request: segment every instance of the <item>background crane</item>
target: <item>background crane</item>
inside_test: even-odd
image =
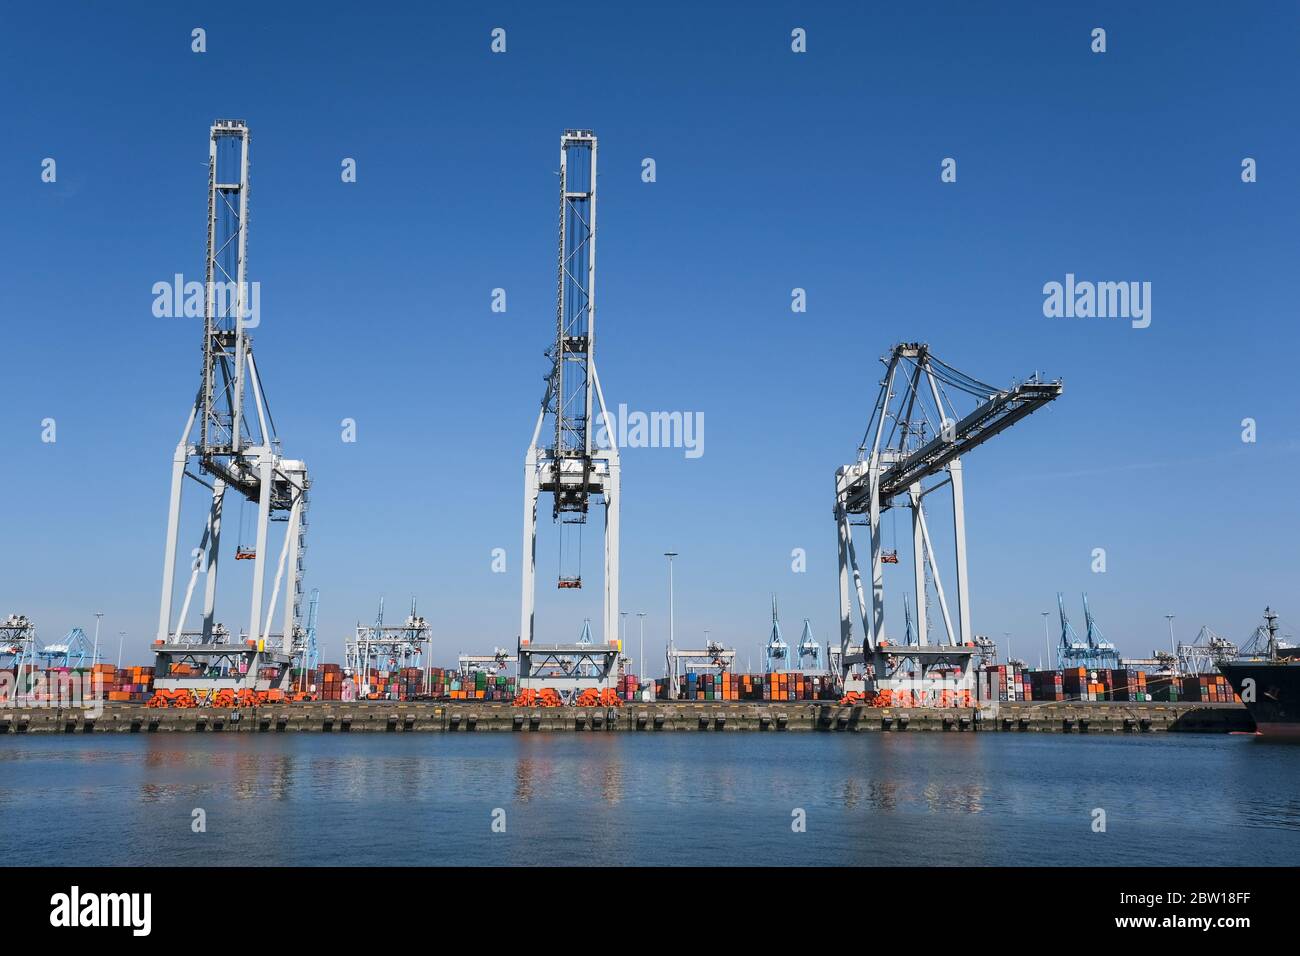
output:
[[[764,672],[771,673],[788,670],[790,659],[789,648],[783,637],[779,622],[776,597],[772,594],[772,625],[770,633],[764,648]]]
[[[1086,591],[1082,596],[1086,627],[1086,639],[1093,657],[1096,662],[1095,667],[1112,669],[1118,667],[1118,655],[1113,643],[1106,640],[1100,630],[1090,609]]]
[[[92,643],[81,627],[73,627],[61,641],[45,645],[35,652],[45,668],[81,668],[96,663],[93,659],[94,651]]]
[[[823,669],[822,663],[821,646],[814,638],[811,629],[810,620],[804,617],[803,628],[797,648],[799,670],[806,670],[819,671]]]
[[[1060,636],[1057,666],[1061,668],[1084,667],[1090,669],[1115,668],[1119,666],[1118,655],[1112,643],[1104,640],[1089,607],[1086,594],[1082,595],[1086,626],[1085,637],[1081,639],[1075,631],[1064,609],[1063,594],[1058,592],[1057,596],[1060,621]]]

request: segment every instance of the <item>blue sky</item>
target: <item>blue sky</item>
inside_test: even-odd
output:
[[[518,627],[521,474],[553,332],[557,143],[564,127],[593,128],[601,142],[598,367],[611,404],[704,413],[706,454],[691,461],[675,449],[624,450],[623,608],[647,611],[647,644],[658,662],[668,616],[663,550],[677,550],[677,628],[683,642],[708,630],[757,662],[775,590],[789,640],[807,616],[823,641],[837,630],[833,470],[853,458],[876,395],[880,358],[896,340],[925,340],[945,360],[984,380],[1004,384],[1036,370],[1065,380],[1065,397],[966,458],[973,625],[1031,658],[1043,644],[1040,612],[1086,589],[1106,635],[1131,655],[1167,645],[1166,612],[1186,639],[1202,624],[1242,637],[1269,602],[1294,621],[1297,532],[1296,269],[1298,14],[1292,2],[1232,6],[1026,3],[650,5],[401,4],[46,5],[5,11],[0,36],[8,147],[0,155],[0,300],[4,305],[0,613],[26,612],[49,640],[103,612],[106,643],[127,632],[126,659],[143,663],[156,619],[170,456],[198,382],[201,322],[152,316],[152,283],[202,272],[208,126],[215,117],[244,117],[252,128],[250,275],[263,286],[256,352],[286,453],[307,459],[314,478],[307,586],[320,588],[324,656],[341,660],[343,636],[385,596],[393,618],[415,594],[435,627],[435,661],[514,642]],[[1043,317],[1042,285],[1065,277],[1152,282],[1152,323]],[[553,539],[539,544],[539,637],[571,638],[598,609],[599,588],[556,594]],[[222,618],[235,627],[247,618],[245,569],[225,571]],[[890,618],[896,628],[907,570],[889,569]],[[588,580],[598,581],[598,524],[585,542]],[[507,53],[489,52],[491,28],[507,29]],[[1241,183],[1242,157],[1258,160],[1258,183]],[[940,183],[942,158],[958,160],[958,182]],[[807,29],[808,53],[790,52],[792,28]],[[790,312],[791,288],[807,289],[807,313]],[[508,312],[489,311],[492,288],[507,289]],[[357,159],[358,182],[340,182],[342,158]],[[1107,29],[1107,53],[1089,51],[1094,26]],[[58,182],[41,183],[42,158],[57,159]],[[1094,547],[1107,548],[1107,573],[1089,571]],[[207,53],[190,52],[193,27],[207,29]],[[1241,419],[1257,419],[1258,442],[1241,442]],[[357,420],[357,443],[340,441],[341,419]],[[495,547],[507,549],[508,574],[491,573]],[[640,181],[642,158],[656,159],[657,183]],[[807,549],[807,573],[791,573],[794,547]],[[57,443],[40,441],[45,417],[57,420]]]

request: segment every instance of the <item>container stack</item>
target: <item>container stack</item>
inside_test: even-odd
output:
[[[1210,703],[1230,703],[1238,700],[1228,681],[1221,675],[1201,675],[1194,677],[1183,677],[1183,700]]]
[[[679,682],[679,699],[691,701],[802,701],[839,699],[830,675],[813,675],[800,672],[775,672],[764,674],[748,674],[688,672]],[[654,680],[656,700],[669,700],[669,682],[667,678],[659,678]]]
[[[640,685],[637,676],[629,674],[619,678],[617,689],[619,698],[626,701],[636,700],[640,691]]]
[[[504,675],[489,675],[485,672],[479,671],[469,675],[452,677],[447,686],[447,694],[452,700],[512,701],[516,695],[514,678]]]
[[[1036,702],[1041,701],[1048,702],[1065,700],[1064,680],[1060,670],[1040,670],[1029,672],[1030,693],[1028,699]]]
[[[457,676],[458,672],[454,670],[448,670],[440,668],[430,668],[428,675],[428,685],[426,689],[428,696],[437,699],[444,699],[449,697],[450,685],[453,679]]]
[[[1062,670],[1063,688],[1067,700],[1088,701],[1104,701],[1109,699],[1110,671],[1090,671],[1082,666]]]
[[[316,670],[316,677],[314,681],[320,700],[342,701],[342,689],[344,677],[341,666],[337,664],[323,664]]]
[[[1011,702],[1033,700],[1031,674],[1022,664],[1011,664],[991,664],[981,667],[977,673],[977,683],[976,696],[982,702]]]
[[[112,701],[144,702],[153,692],[154,668],[141,666],[120,668],[105,664],[94,665],[95,676],[92,678],[97,686],[102,678],[104,689],[105,699]]]
[[[1132,670],[1114,670],[1112,674],[1113,683],[1112,700],[1126,702],[1140,702],[1151,701],[1152,697],[1147,688],[1146,674],[1142,671]]]
[[[1147,688],[1152,700],[1159,702],[1177,702],[1183,700],[1183,679],[1169,674],[1150,675],[1147,680]]]

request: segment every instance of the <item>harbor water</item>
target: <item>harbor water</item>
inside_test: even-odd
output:
[[[840,864],[849,865],[1293,865],[1300,857],[1300,748],[1267,744],[1243,735],[1068,736],[1049,734],[566,734],[296,735],[10,735],[0,740],[0,853],[9,865],[381,865]]]

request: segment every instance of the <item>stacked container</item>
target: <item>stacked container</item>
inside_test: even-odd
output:
[[[1153,699],[1147,688],[1146,672],[1133,670],[1117,670],[1112,672],[1113,684],[1112,699],[1116,701],[1129,702],[1145,702]]]
[[[1030,699],[1034,701],[1065,701],[1065,694],[1063,676],[1061,672],[1057,670],[1030,671]]]
[[[1230,703],[1238,700],[1228,681],[1221,675],[1200,675],[1196,677],[1184,677],[1183,682],[1184,700],[1190,701],[1212,703]]]

